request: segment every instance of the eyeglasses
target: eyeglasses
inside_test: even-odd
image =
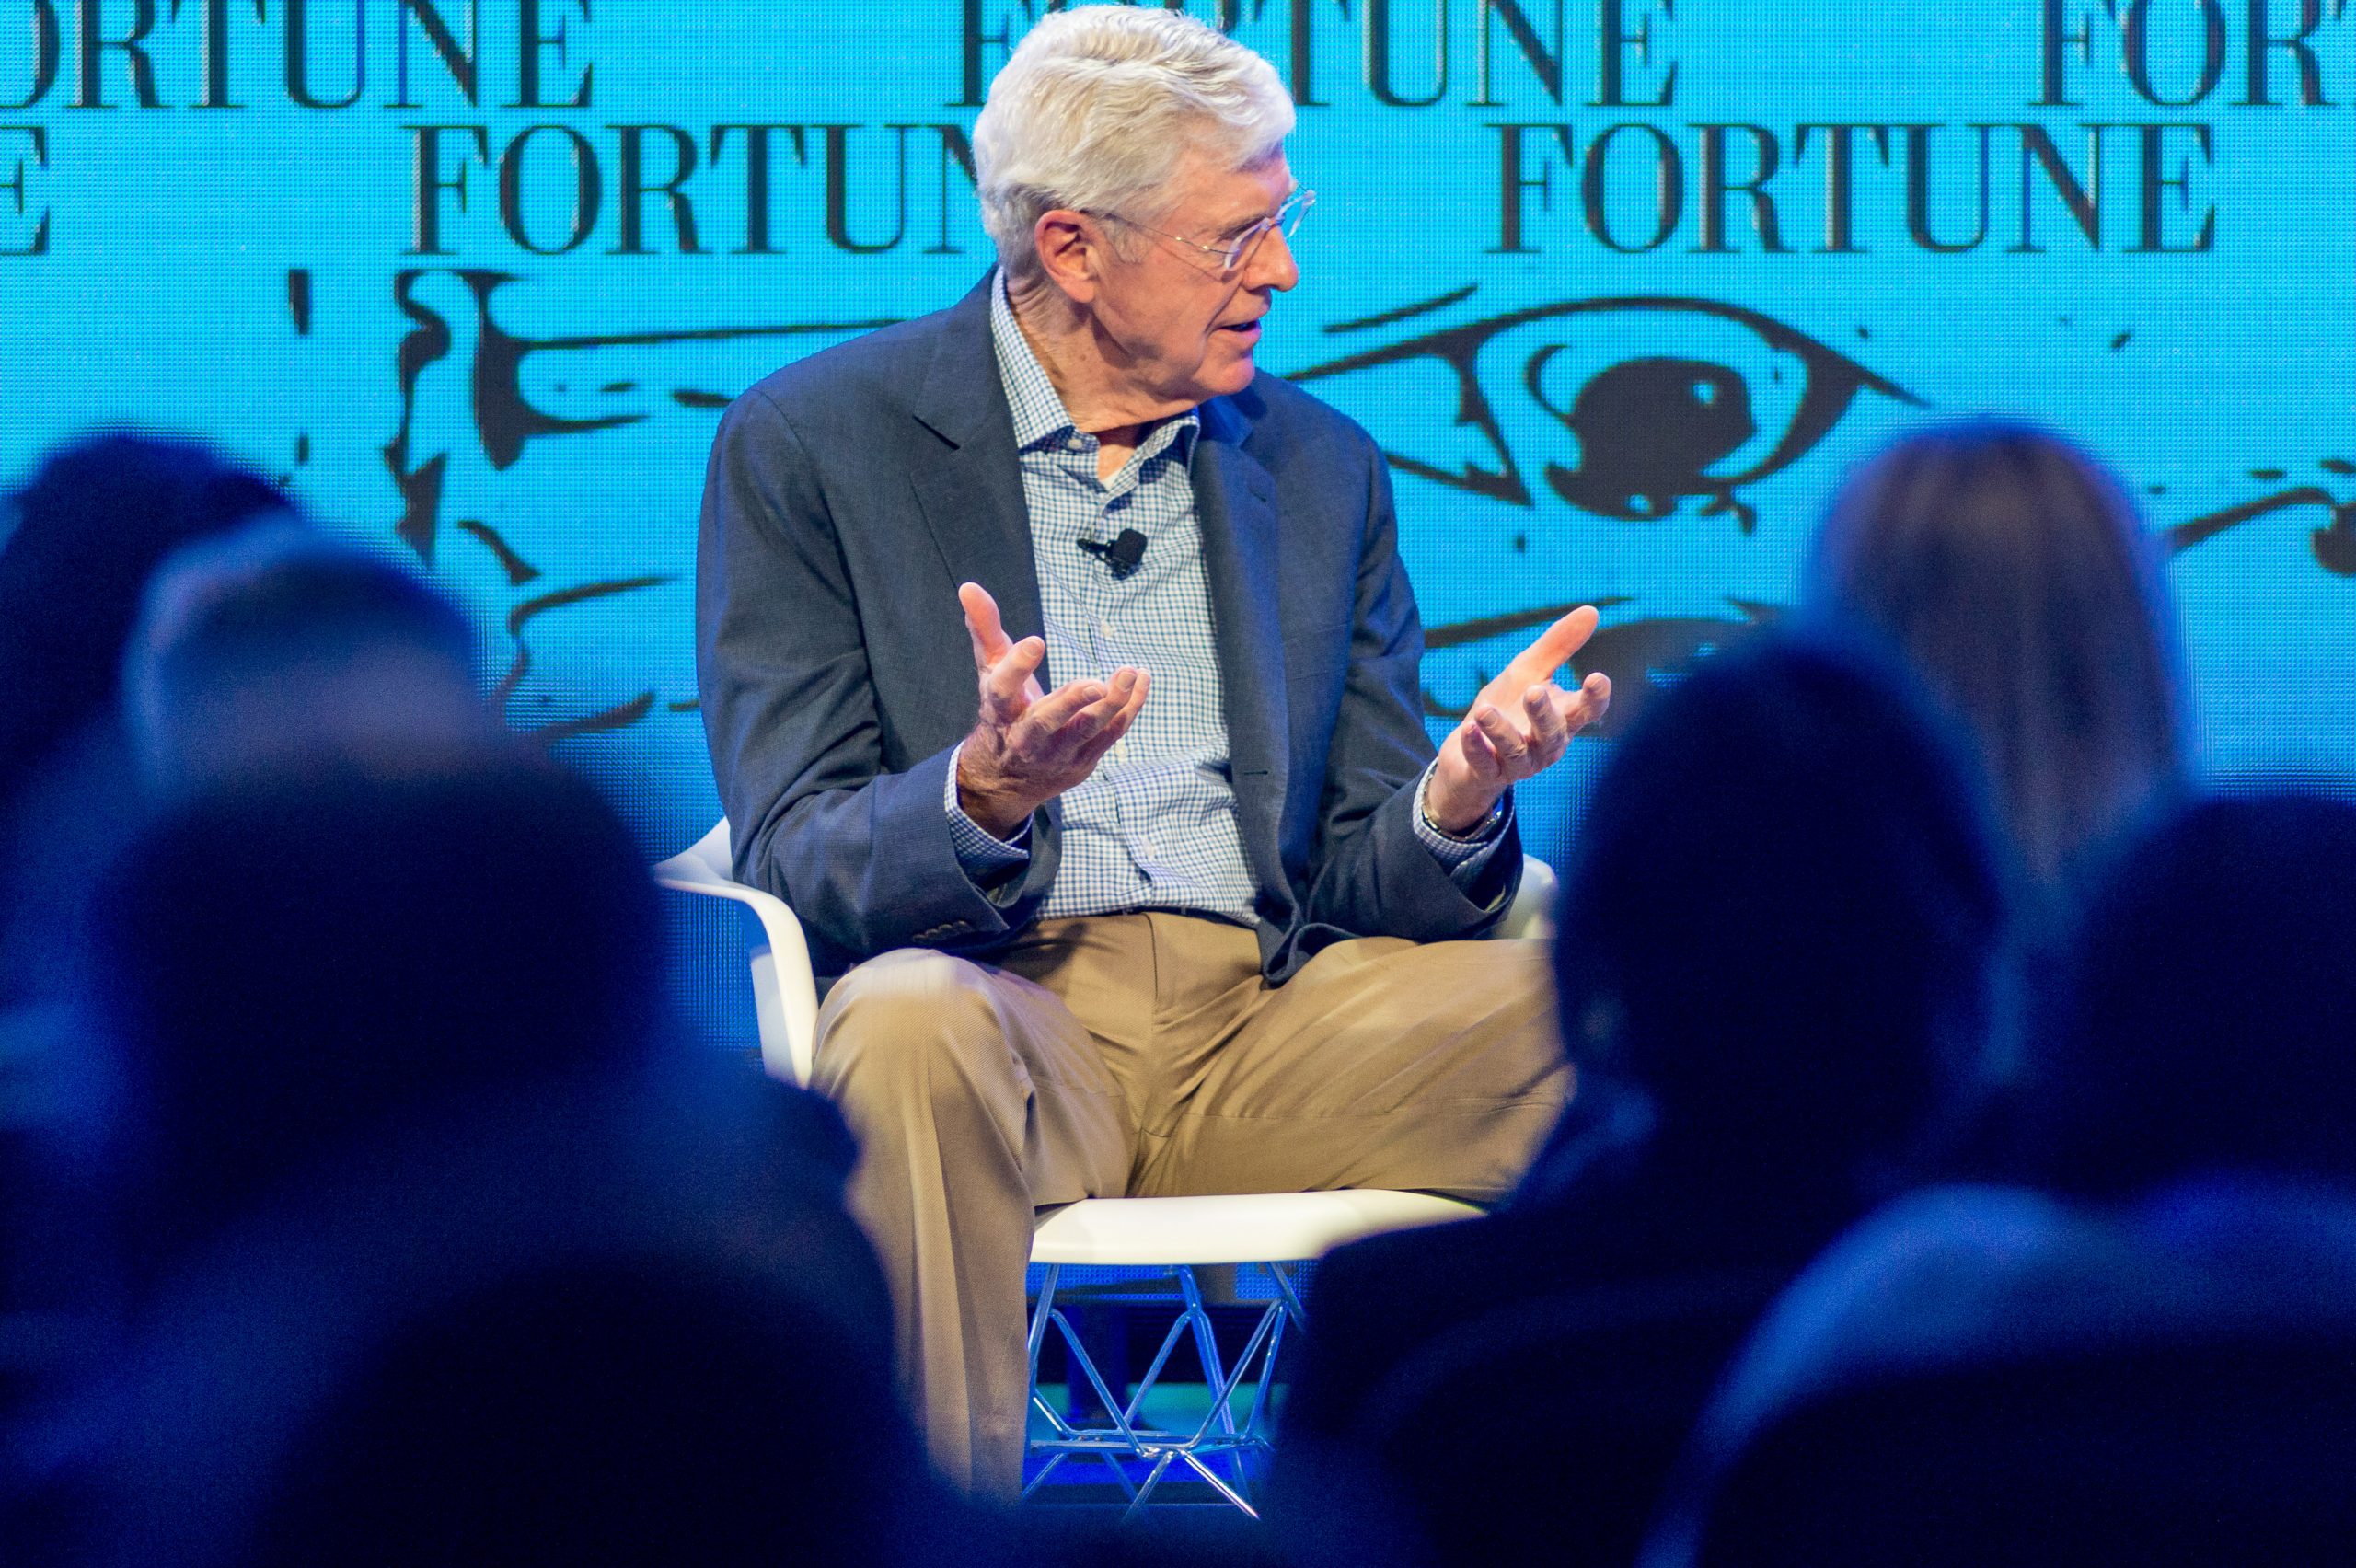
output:
[[[1128,225],[1191,248],[1215,259],[1221,275],[1234,273],[1253,256],[1261,241],[1271,231],[1280,232],[1288,241],[1297,231],[1304,215],[1316,200],[1313,190],[1297,189],[1274,213],[1243,229],[1225,244],[1207,244],[1146,225],[1116,213],[1105,212],[1095,215],[1114,218]]]

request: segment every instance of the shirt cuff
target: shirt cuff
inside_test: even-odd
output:
[[[1430,823],[1425,811],[1426,794],[1434,771],[1428,767],[1416,786],[1411,818],[1415,835],[1435,857],[1460,888],[1470,887],[1477,879],[1504,838],[1505,829],[1512,814],[1512,795],[1508,789],[1484,820],[1468,836],[1461,838],[1445,834]]]
[[[1026,819],[1011,842],[998,838],[973,820],[960,804],[957,787],[958,761],[963,746],[962,741],[952,752],[944,791],[944,806],[955,857],[970,881],[979,889],[1002,882],[1011,871],[1029,865],[1030,824]]]

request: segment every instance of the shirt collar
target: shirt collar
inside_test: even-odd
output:
[[[998,270],[992,294],[991,327],[993,345],[1002,385],[1010,407],[1018,452],[1057,444],[1068,433],[1079,433],[1065,404],[1024,337],[1012,313],[1004,269]],[[1140,442],[1140,451],[1154,450],[1156,432],[1170,427],[1182,462],[1191,456],[1191,444],[1200,427],[1200,409],[1191,409],[1149,426]]]

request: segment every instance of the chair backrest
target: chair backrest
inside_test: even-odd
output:
[[[732,882],[732,844],[730,824],[724,816],[689,847],[662,863],[657,869],[658,878],[666,873],[683,880],[700,875],[718,881]]]
[[[813,1066],[817,997],[806,937],[791,909],[772,894],[737,882],[733,877],[731,827],[724,817],[693,845],[651,869],[656,884],[675,891],[729,900],[748,910],[759,921],[764,940],[747,955],[764,1066],[773,1076],[795,1084],[807,1084]]]
[[[1552,940],[1555,930],[1555,912],[1559,896],[1558,878],[1552,866],[1533,856],[1525,856],[1523,877],[1515,898],[1496,933],[1507,938]]]
[[[2344,1332],[2117,1349],[1924,1372],[1832,1392],[1799,1405],[1759,1435],[1722,1477],[1701,1526],[1697,1562],[1717,1568],[1883,1563],[2075,1567],[2084,1563],[2346,1562],[2356,1559],[2356,1333]]]

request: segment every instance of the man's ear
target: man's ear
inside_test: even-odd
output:
[[[1070,209],[1057,208],[1042,213],[1034,227],[1034,246],[1046,280],[1075,304],[1087,305],[1096,296],[1107,244],[1102,228],[1088,215]]]

